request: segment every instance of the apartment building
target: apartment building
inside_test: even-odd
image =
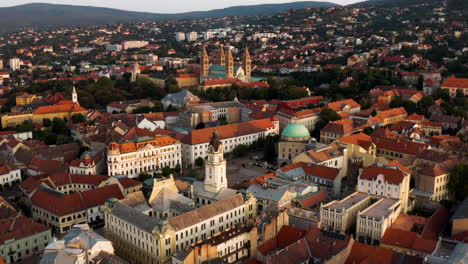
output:
[[[383,197],[402,201],[401,202],[402,212],[407,212],[408,208],[410,185],[411,171],[402,166],[396,162],[390,162],[388,166],[382,165],[374,165],[364,168],[359,175],[358,181],[357,192],[363,193],[377,197]]]
[[[228,263],[236,263],[246,259],[250,254],[248,246],[250,245],[254,248],[258,238],[257,235],[257,229],[256,227],[241,225],[237,225],[231,228],[230,228],[223,232],[218,233],[208,239],[199,241],[190,247],[187,247],[172,255],[172,263],[177,264],[187,264],[205,262],[213,260],[220,259]]]
[[[99,223],[105,218],[102,211],[105,201],[111,198],[116,198],[120,199],[125,196],[117,184],[107,186],[86,191],[70,194],[66,194],[41,185],[33,194],[30,199],[32,218],[36,221],[50,227],[55,231],[62,234],[68,232],[74,224]]]
[[[371,196],[361,193],[356,192],[340,201],[333,201],[329,203],[322,205],[320,209],[320,224],[321,228],[328,230],[339,232],[347,232],[352,226],[356,224],[356,218],[360,211],[368,207],[371,203]]]
[[[454,76],[452,76],[448,78],[441,84],[441,89],[445,89],[449,91],[450,97],[454,98],[458,96],[459,95],[468,96],[468,78],[457,78]]]
[[[378,244],[388,227],[390,227],[395,221],[401,211],[401,201],[387,198],[382,198],[373,204],[368,208],[358,213],[357,219],[356,232],[357,241],[362,242],[369,244]]]
[[[8,264],[17,263],[22,260],[29,257],[34,254],[38,254],[44,249],[51,238],[51,229],[45,225],[38,223],[16,211],[10,206],[1,205],[0,210],[0,219],[2,223],[0,226],[0,256],[3,261],[1,262]]]
[[[19,183],[21,180],[21,169],[17,168],[12,165],[0,165],[0,187],[2,188],[11,186],[16,183]]]

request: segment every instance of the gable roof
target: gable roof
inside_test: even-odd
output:
[[[105,201],[110,198],[122,199],[124,197],[118,185],[114,184],[98,188],[92,189],[84,192],[65,195],[64,194],[50,189],[46,187],[39,188],[32,196],[30,200],[32,205],[43,209],[58,216],[61,216],[70,214],[85,210],[89,208],[104,204]]]
[[[216,129],[220,138],[222,139],[226,139],[244,135],[246,135],[263,132],[274,127],[274,125],[269,117],[265,119],[254,120],[238,123],[230,124],[222,126],[215,127],[196,130],[191,131],[188,135],[184,136],[181,141],[185,144],[194,145],[198,144],[207,143],[210,141],[214,130]]]
[[[235,195],[213,203],[205,206],[183,214],[167,219],[171,226],[176,230],[181,230],[196,224],[200,222],[211,218],[228,211],[232,210],[241,206],[245,203],[241,193]]]
[[[376,180],[379,175],[383,175],[384,178],[388,183],[393,184],[401,184],[406,176],[403,172],[398,169],[394,168],[377,166],[371,166],[364,168],[362,172],[359,177],[360,179],[371,180]]]

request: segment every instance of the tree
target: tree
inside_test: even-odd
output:
[[[464,199],[468,193],[468,178],[466,177],[468,174],[468,163],[459,163],[450,172],[448,188],[450,195],[454,200],[458,200],[460,201]]]
[[[314,129],[311,133],[312,136],[318,139],[319,139],[320,135],[320,130],[324,127],[330,122],[338,120],[342,120],[339,114],[335,111],[329,108],[323,108],[319,116],[319,119],[316,124]]]
[[[66,127],[65,126],[65,121],[63,119],[59,118],[54,118],[52,122],[52,131],[57,134],[64,134],[65,132]]]
[[[195,161],[195,165],[199,167],[203,166],[204,164],[204,159],[202,157],[198,157]]]
[[[170,166],[166,166],[162,168],[162,175],[165,176],[169,176],[172,172],[173,171],[172,168],[168,167]]]
[[[241,144],[237,146],[232,150],[232,154],[236,157],[240,157],[244,155],[249,151],[249,147],[247,145]]]
[[[275,162],[276,158],[276,152],[275,141],[273,137],[271,136],[267,136],[265,140],[265,142],[263,152],[265,161],[266,161],[269,163],[271,163]]]
[[[151,179],[152,177],[152,176],[148,174],[142,174],[144,173],[140,174],[139,173],[138,177],[135,178],[135,180],[142,182],[146,181],[147,179]]]
[[[55,145],[55,144],[57,140],[57,135],[53,133],[46,133],[44,139],[44,143],[48,145]]]
[[[389,103],[390,108],[398,108],[403,106],[404,104],[404,102],[402,98],[400,97],[395,97],[390,103],[390,105]]]
[[[181,166],[178,162],[174,169],[174,172],[178,174],[181,172]]]
[[[72,114],[71,120],[73,124],[82,123],[86,121],[86,117],[82,114],[74,114],[73,116]]]
[[[363,131],[365,134],[370,135],[375,131],[372,127],[366,127]]]
[[[46,127],[50,127],[52,125],[52,121],[51,120],[46,118],[47,119],[43,119],[43,126]]]

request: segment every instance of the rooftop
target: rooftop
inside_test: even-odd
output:
[[[332,202],[323,206],[323,207],[331,210],[335,210],[339,211],[342,210],[346,210],[367,199],[370,199],[370,196],[366,194],[360,193],[355,193],[347,197],[342,200]]]
[[[396,204],[401,202],[392,199],[384,198],[382,199],[381,199],[365,210],[359,214],[363,217],[376,218],[382,219],[387,217],[392,211],[392,207],[396,205]]]

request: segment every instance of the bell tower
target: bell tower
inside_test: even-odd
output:
[[[208,79],[209,73],[209,67],[210,65],[209,58],[208,54],[206,50],[206,46],[204,44],[202,50],[201,65],[201,72],[200,81],[203,82],[207,79]]]
[[[224,50],[224,46],[222,45],[220,45],[219,61],[220,65],[221,65],[225,66],[226,64],[226,56]]]
[[[234,63],[232,53],[230,48],[228,46],[227,51],[227,55],[226,72],[226,78],[233,78],[234,76]]]
[[[252,69],[251,64],[252,62],[248,48],[246,46],[243,61],[243,67],[245,74],[246,77],[248,82],[252,81],[251,80],[251,75]]]
[[[78,99],[78,97],[75,86],[73,86],[72,95],[72,102],[76,104],[79,104]]]
[[[217,130],[215,129],[208,148],[207,153],[207,159],[205,167],[205,176],[204,185],[205,191],[216,193],[222,188],[227,188],[226,167],[226,161],[224,158],[224,148],[219,138]]]

